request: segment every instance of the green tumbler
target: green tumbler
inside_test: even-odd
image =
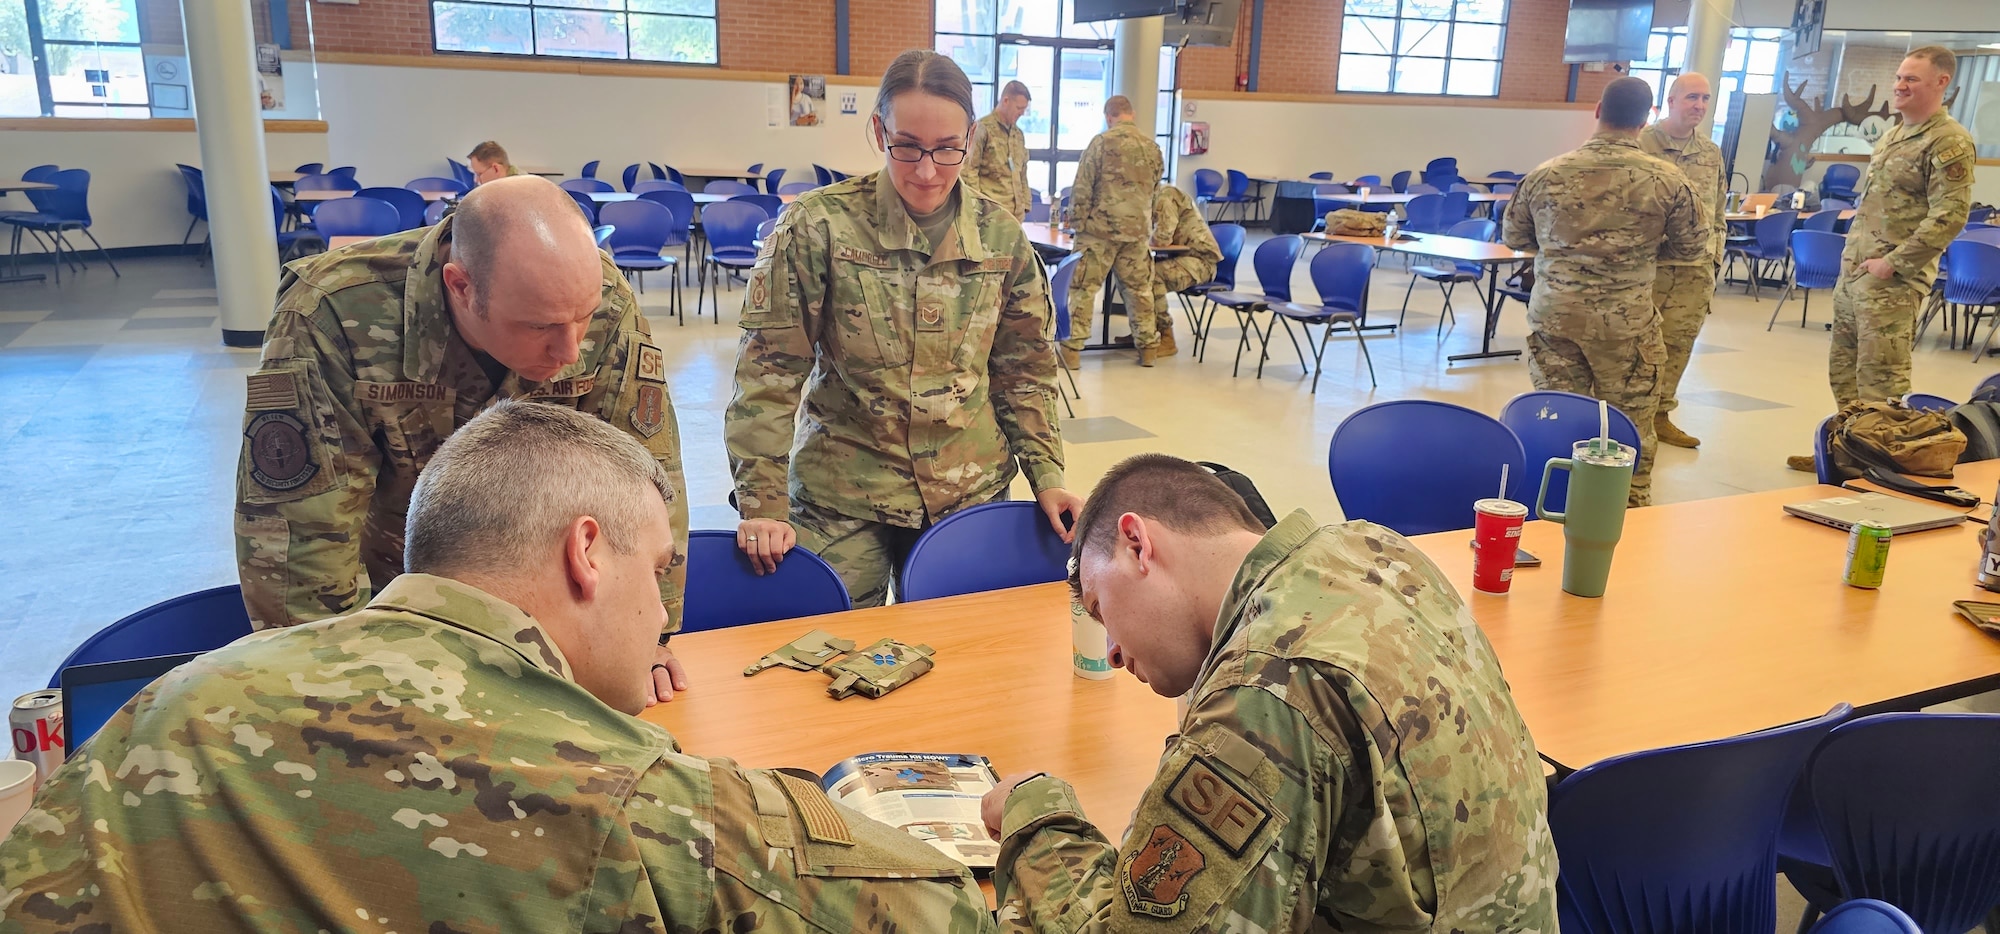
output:
[[[1616,545],[1621,537],[1636,454],[1635,448],[1612,441],[1591,440],[1575,442],[1571,459],[1551,458],[1546,464],[1536,503],[1537,517],[1564,525],[1566,545],[1561,589],[1578,597],[1601,597],[1605,591]],[[1570,472],[1565,512],[1550,512],[1543,506],[1554,470]]]

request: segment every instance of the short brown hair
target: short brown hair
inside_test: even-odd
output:
[[[1957,57],[1951,50],[1939,45],[1929,45],[1908,51],[1905,57],[1926,60],[1942,73],[1948,75],[1956,75]]]
[[[1001,95],[1003,99],[1012,96],[1019,96],[1029,100],[1033,100],[1028,86],[1018,80],[1010,80],[1003,86]]]
[[[900,54],[885,71],[878,89],[875,113],[885,121],[890,114],[894,98],[905,91],[916,90],[948,100],[960,106],[967,115],[968,123],[976,120],[970,82],[960,66],[950,57],[926,49],[913,49]]]
[[[1241,496],[1201,465],[1166,454],[1150,453],[1130,457],[1113,466],[1095,486],[1075,525],[1068,581],[1074,597],[1081,598],[1080,566],[1086,552],[1105,553],[1113,547],[1118,517],[1130,512],[1185,534],[1216,536],[1244,530],[1262,536],[1266,530]]]
[[[509,157],[505,149],[495,141],[487,140],[476,145],[468,155],[468,159],[475,159],[488,164],[510,165]]]
[[[1626,76],[1613,80],[1605,86],[1600,99],[1600,123],[1615,129],[1631,130],[1644,126],[1654,103],[1653,87],[1642,79]]]
[[[1104,115],[1108,118],[1113,118],[1123,115],[1135,114],[1135,110],[1131,100],[1124,95],[1115,95],[1107,100],[1104,106]]]

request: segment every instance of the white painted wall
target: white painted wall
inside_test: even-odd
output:
[[[2000,7],[1991,0],[1828,0],[1824,25],[1829,29],[1960,32],[1965,31],[2000,30]],[[1797,0],[1737,0],[1734,20],[1738,25],[1751,26],[1785,27],[1790,25]]]
[[[587,160],[603,160],[597,176],[618,186],[625,165],[648,161],[681,167],[740,168],[759,162],[787,169],[787,181],[813,182],[812,163],[852,173],[871,170],[882,162],[865,137],[866,116],[873,104],[874,88],[829,83],[823,126],[805,127],[769,126],[767,106],[771,90],[784,91],[780,83],[322,64],[318,76],[322,115],[332,128],[329,153],[334,164],[355,165],[364,184],[402,184],[415,177],[445,174],[445,157],[460,158],[482,139],[499,140],[517,164],[549,167],[576,174]],[[841,94],[857,93],[858,114],[838,114]]]
[[[1201,168],[1242,170],[1252,175],[1303,177],[1317,171],[1332,171],[1340,178],[1379,173],[1386,182],[1395,171],[1407,169],[1420,171],[1431,158],[1457,157],[1461,173],[1470,179],[1494,170],[1529,171],[1541,162],[1578,146],[1589,137],[1596,122],[1590,109],[1536,109],[1411,103],[1392,105],[1244,101],[1233,100],[1196,100],[1193,120],[1210,124],[1210,149],[1205,155],[1178,158],[1175,182],[1191,190],[1193,173]]]
[[[76,132],[8,131],[0,148],[0,178],[18,178],[29,167],[50,163],[66,168],[82,168],[92,172],[89,204],[93,219],[92,232],[107,248],[177,244],[187,228],[186,190],[175,163],[200,166],[199,144],[195,132],[80,131]],[[265,133],[268,164],[276,171],[327,159],[327,136],[315,133]],[[0,199],[0,210],[31,210],[24,196],[13,194]]]

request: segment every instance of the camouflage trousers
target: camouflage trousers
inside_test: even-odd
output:
[[[843,580],[855,608],[885,605],[892,582],[900,593],[902,567],[911,549],[926,529],[902,527],[870,519],[855,518],[794,497],[788,518],[797,535],[797,546],[812,552],[829,564]],[[1007,499],[1005,490],[994,501]]]
[[[1209,281],[1214,275],[1215,264],[1194,256],[1177,256],[1153,262],[1153,297],[1156,314],[1156,330],[1171,334],[1173,317],[1169,294],[1178,292],[1191,286]]]
[[[1572,392],[1609,402],[1634,422],[1640,441],[1640,455],[1633,474],[1628,503],[1633,506],[1650,506],[1651,469],[1658,445],[1654,423],[1661,375],[1667,351],[1657,330],[1635,338],[1611,340],[1570,340],[1535,330],[1528,335],[1529,373],[1535,389]]]
[[[1071,279],[1068,300],[1071,319],[1070,338],[1062,343],[1071,350],[1082,350],[1090,335],[1098,290],[1109,274],[1115,273],[1123,287],[1135,345],[1142,348],[1153,346],[1157,341],[1152,261],[1148,242],[1119,242],[1078,232],[1074,238],[1081,255]]]
[[[1678,407],[1677,390],[1691,357],[1692,349],[1710,311],[1714,290],[1714,268],[1705,263],[1697,266],[1659,266],[1654,286],[1654,300],[1662,318],[1662,337],[1666,351],[1666,362],[1660,378],[1658,413],[1663,414],[1674,411]]]
[[[1834,318],[1829,360],[1829,381],[1838,408],[1855,401],[1879,401],[1901,398],[1911,389],[1911,355],[1916,314],[1922,298],[1922,289],[1898,277],[1884,281],[1856,266],[1845,269],[1833,292]]]

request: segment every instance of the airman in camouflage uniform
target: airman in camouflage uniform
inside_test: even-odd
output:
[[[1546,788],[1535,748],[1487,640],[1452,586],[1422,552],[1391,529],[1359,521],[1325,527],[1296,510],[1258,540],[1245,510],[1246,544],[1187,525],[1179,538],[1230,556],[1249,548],[1224,596],[1178,728],[1120,846],[1087,821],[1071,786],[1054,776],[1032,777],[1012,787],[1001,812],[1002,848],[994,878],[1002,930],[1556,932],[1556,855],[1547,821]],[[1109,478],[1094,492],[1079,528],[1078,561],[1071,586],[1094,612],[1110,605],[1105,578],[1132,573],[1122,554],[1093,565],[1085,543]],[[1112,551],[1152,548],[1157,562],[1172,523],[1142,501],[1121,497],[1103,521],[1121,523]],[[1179,689],[1159,651],[1133,668],[1164,694]],[[1134,545],[1117,514],[1140,516],[1149,532],[1145,545]]]
[[[667,387],[663,358],[625,278],[600,250],[602,297],[574,363],[543,382],[527,381],[466,344],[453,324],[442,278],[456,217],[435,226],[379,238],[294,262],[287,268],[258,371],[249,378],[235,526],[240,578],[248,612],[259,628],[297,625],[359,609],[403,569],[403,530],[411,491],[424,465],[453,431],[500,398],[557,402],[596,415],[641,440],[667,470],[677,490],[674,524],[684,546],[687,524],[677,422]],[[674,629],[678,629],[685,568],[677,568],[660,590]]]
[[[1071,333],[1064,345],[1063,363],[1073,369],[1090,333],[1097,292],[1109,273],[1116,273],[1125,290],[1131,326],[1141,365],[1152,366],[1158,340],[1149,241],[1153,225],[1151,214],[1154,192],[1164,171],[1159,145],[1135,124],[1132,103],[1122,95],[1111,98],[1104,107],[1109,128],[1092,140],[1079,160],[1071,195],[1071,215],[1078,231],[1074,243],[1082,255],[1072,276],[1069,294]]]
[[[1641,449],[1628,500],[1634,506],[1650,505],[1650,469],[1656,453],[1655,412],[1666,351],[1653,295],[1658,260],[1697,262],[1706,258],[1712,232],[1701,198],[1679,169],[1642,151],[1636,137],[1653,100],[1649,84],[1628,76],[1606,87],[1597,133],[1579,149],[1547,161],[1523,178],[1505,215],[1504,240],[1510,248],[1538,251],[1529,308],[1529,373],[1536,389],[1574,392],[1609,402],[1627,415],[1637,427]]]
[[[1153,221],[1151,240],[1154,245],[1188,247],[1187,251],[1164,256],[1153,263],[1154,297],[1159,356],[1173,356],[1177,351],[1173,329],[1173,316],[1166,295],[1211,280],[1222,257],[1220,248],[1209,226],[1184,191],[1163,181],[1157,186],[1152,207]]]
[[[1053,315],[1044,271],[1017,219],[998,203],[956,183],[957,216],[936,244],[915,224],[890,179],[880,171],[805,193],[781,216],[752,270],[742,316],[743,337],[724,428],[741,516],[791,522],[800,545],[824,558],[841,574],[857,607],[882,604],[901,555],[923,528],[959,510],[1004,497],[1016,472],[1024,472],[1037,495],[1063,487],[1063,461],[1049,332]]]
[[[1017,123],[1031,101],[1028,89],[1020,81],[1010,81],[1003,89],[1000,105],[976,122],[966,163],[969,185],[1004,206],[1019,220],[1026,217],[1033,201],[1027,173],[1029,156],[1024,134]]]
[[[1710,236],[1708,254],[1699,260],[1661,259],[1654,283],[1654,301],[1660,313],[1667,360],[1660,378],[1659,402],[1655,422],[1659,441],[1681,447],[1697,447],[1700,441],[1671,423],[1670,414],[1678,407],[1677,390],[1691,358],[1692,349],[1710,311],[1715,287],[1715,269],[1722,256],[1727,233],[1724,203],[1727,189],[1726,170],[1720,148],[1698,130],[1706,114],[1711,93],[1706,77],[1690,72],[1677,77],[1669,89],[1667,115],[1640,133],[1640,149],[1678,167],[1694,187],[1709,223]]]
[[[412,572],[389,583],[365,609],[314,624],[255,634],[177,668],[144,690],[48,780],[30,811],[0,848],[0,931],[543,931],[978,932],[993,928],[983,898],[965,869],[913,838],[833,803],[812,782],[684,752],[665,729],[612,708],[573,680],[570,661],[536,618],[489,593],[453,579]]]

